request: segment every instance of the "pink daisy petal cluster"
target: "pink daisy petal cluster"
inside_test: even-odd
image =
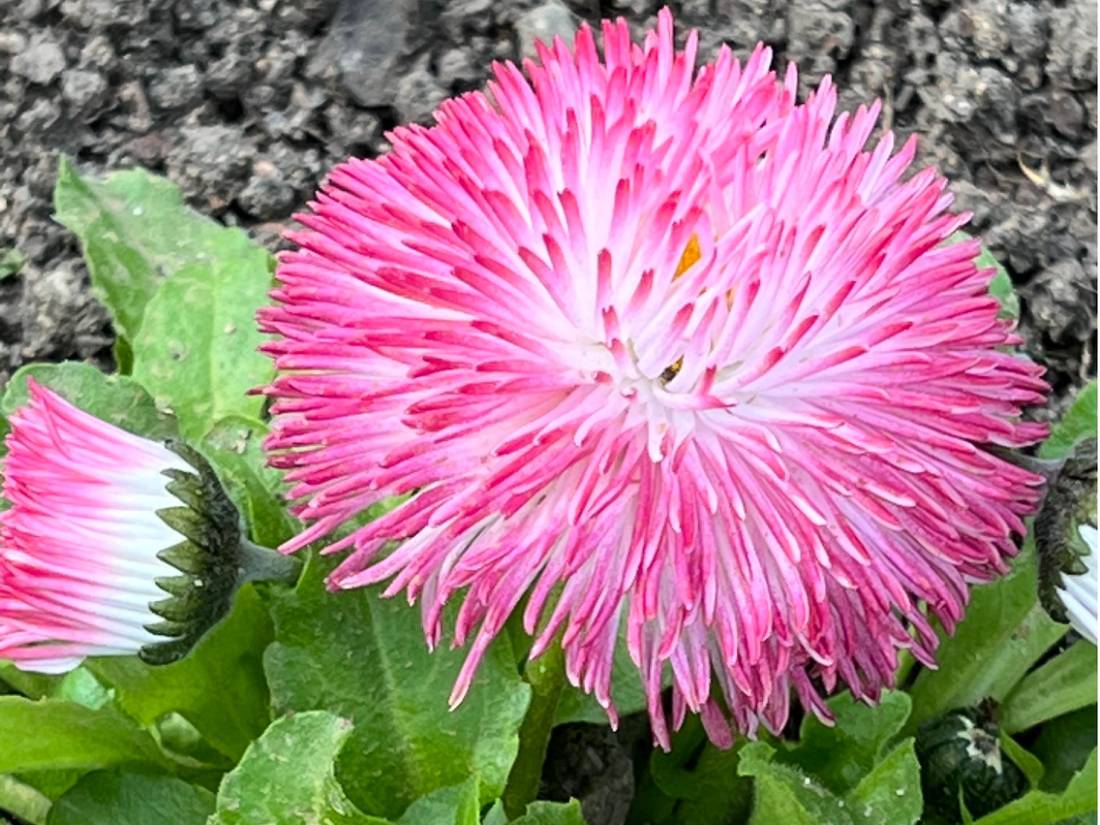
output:
[[[695,33],[678,52],[668,10],[638,46],[623,21],[603,23],[602,44],[583,26],[571,47],[558,40],[523,67],[497,64],[489,88],[443,103],[434,126],[396,129],[390,153],[376,160],[351,160],[333,170],[279,265],[275,305],[260,312],[279,373],[267,392],[275,401],[270,463],[288,472],[296,513],[313,524],[282,549],[292,551],[325,536],[381,498],[408,496],[400,506],[328,547],[349,553],[330,579],[334,589],[391,581],[385,593],[421,600],[427,640],[438,643],[444,604],[459,598],[454,644],[472,646],[451,701],[459,703],[485,650],[525,595],[524,626],[539,633],[532,656],[561,639],[570,681],[593,693],[614,719],[610,690],[613,651],[622,630],[645,685],[656,740],[669,744],[662,683],[671,674],[672,724],[697,711],[715,742],[785,725],[792,691],[807,709],[827,719],[822,696],[841,682],[869,702],[891,683],[901,648],[931,665],[936,641],[931,615],[951,629],[963,614],[970,582],[1002,573],[1038,497],[1041,479],[982,447],[1021,447],[1042,437],[1043,426],[1020,421],[1021,406],[1044,401],[1043,369],[1006,350],[1020,341],[986,290],[992,272],[975,268],[978,242],[943,243],[968,217],[952,214],[945,181],[932,168],[904,177],[916,151],[911,140],[896,152],[889,132],[867,150],[879,106],[834,116],[837,95],[828,78],[801,104],[793,66],[779,80],[762,45],[742,64],[726,49],[697,69]]]
[[[192,470],[188,464],[161,444],[130,434],[81,410],[29,379],[29,402],[12,416],[3,471],[3,495],[12,506],[0,514],[0,659],[10,659],[20,668],[54,674],[72,669],[86,656],[135,654],[144,646],[165,640],[146,628],[163,621],[149,606],[168,596],[154,580],[179,574],[179,570],[157,557],[159,552],[180,542],[182,537],[160,519],[156,511],[181,505],[166,489],[165,469]]]

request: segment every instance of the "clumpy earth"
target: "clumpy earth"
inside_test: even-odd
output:
[[[438,101],[484,83],[492,60],[531,54],[533,39],[571,32],[579,21],[623,15],[639,32],[653,21],[658,3],[651,0],[5,0],[0,3],[0,381],[28,360],[79,358],[109,364],[112,336],[106,314],[92,296],[76,242],[49,217],[58,155],[67,152],[88,172],[141,165],[172,178],[196,209],[247,229],[271,247],[330,167],[350,155],[370,156],[386,150],[385,130],[405,121],[428,122]],[[1096,11],[1092,0],[879,0],[676,0],[670,3],[683,27],[699,27],[705,56],[724,41],[743,55],[760,39],[774,48],[778,65],[798,61],[805,89],[830,72],[842,90],[842,108],[881,97],[884,123],[901,137],[921,134],[919,162],[936,164],[951,180],[959,207],[974,212],[972,227],[1005,264],[1022,297],[1021,328],[1028,352],[1047,366],[1056,395],[1047,416],[1055,415],[1082,382],[1096,373]],[[594,740],[558,735],[553,753],[589,777],[610,771],[616,784],[628,780],[602,732]],[[621,807],[612,799],[589,811],[591,822],[621,822]],[[602,782],[573,778],[574,787],[557,780],[557,791],[590,795]]]

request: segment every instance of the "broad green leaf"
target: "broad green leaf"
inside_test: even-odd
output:
[[[1094,748],[1087,762],[1061,793],[1032,790],[1022,797],[975,821],[975,825],[1051,825],[1073,817],[1095,811],[1097,798],[1097,756]]]
[[[1001,303],[1001,315],[1017,320],[1020,316],[1020,309],[1019,300],[1011,280],[1005,268],[997,259],[987,247],[983,245],[974,263],[981,269],[996,269],[989,285],[989,293]],[[974,236],[962,231],[958,231],[946,240],[948,244],[966,241]]]
[[[480,808],[479,801],[478,781],[476,777],[472,777],[462,784],[437,790],[412,803],[399,820],[396,825],[478,825]]]
[[[1038,737],[1031,744],[1030,751],[1041,760],[1044,770],[1040,788],[1049,791],[1061,791],[1083,766],[1097,743],[1097,718],[1096,709],[1090,706],[1054,719],[1041,726]]]
[[[739,775],[754,777],[754,803],[748,825],[855,825],[845,802],[798,768],[777,763],[773,760],[776,750],[765,742],[753,742],[742,748],[738,768]]]
[[[901,742],[870,770],[843,799],[856,825],[914,825],[921,817],[923,805],[920,781],[920,766],[915,753],[913,738]]]
[[[857,701],[846,692],[831,698],[828,703],[836,718],[835,725],[827,726],[810,714],[803,720],[799,743],[793,750],[777,752],[776,761],[797,766],[837,794],[844,794],[857,785],[881,760],[887,743],[895,737],[905,724],[911,708],[909,697],[899,690],[885,693],[877,707],[870,707]]]
[[[18,696],[1,696],[0,701],[0,773],[69,768],[93,769],[125,765],[147,765],[155,769],[168,770],[171,766],[150,735],[121,713],[110,707],[92,709],[69,701],[49,699],[34,701]]]
[[[1097,433],[1097,383],[1094,379],[1080,391],[1062,418],[1053,428],[1049,436],[1039,449],[1039,455],[1043,458],[1064,458],[1071,452],[1074,445],[1079,439],[1090,435],[1095,437]]]
[[[169,712],[177,712],[193,724],[219,752],[236,761],[251,741],[265,729],[269,720],[269,700],[261,659],[263,651],[272,638],[270,618],[253,586],[247,584],[237,592],[230,613],[200,640],[193,650],[182,660],[168,665],[149,666],[135,658],[110,657],[91,660],[87,666],[98,678],[114,689],[119,706],[143,725],[150,725]]]
[[[301,524],[288,513],[283,495],[284,487],[281,474],[267,466],[261,443],[267,431],[266,425],[257,420],[239,416],[230,416],[218,422],[203,438],[200,448],[205,458],[214,466],[232,498],[245,515],[255,541],[267,547],[276,547],[300,530]]]
[[[141,326],[146,306],[164,279],[195,263],[237,259],[256,248],[242,230],[224,227],[184,206],[175,184],[141,170],[116,172],[102,179],[81,175],[67,158],[62,157],[54,195],[55,218],[79,237],[90,272],[93,287],[112,315],[119,335],[133,342]]]
[[[528,701],[529,689],[520,681],[507,638],[498,639],[488,650],[467,698],[454,712],[448,710],[447,699],[466,653],[443,648],[429,654],[424,641],[419,611],[398,599],[380,599],[378,588],[327,593],[323,581],[332,564],[315,557],[309,561],[295,592],[277,600],[273,607],[277,638],[264,657],[276,713],[324,708],[351,720],[356,728],[337,764],[337,776],[356,805],[370,813],[396,818],[415,800],[437,789],[462,782],[473,773],[480,777],[483,803],[500,795],[518,747],[518,730]]]
[[[1030,668],[1067,631],[1067,626],[1053,621],[1039,605],[1037,599],[1037,568],[1033,542],[1028,538],[1009,575],[995,582],[973,588],[967,611],[954,636],[945,639],[937,654],[939,670],[922,670],[910,692],[913,708],[906,730],[912,732],[922,723],[951,709],[975,705],[987,697],[1002,701]]]
[[[1086,640],[1081,640],[1026,676],[1006,699],[1001,709],[1000,724],[1009,733],[1020,731],[1068,712],[1096,703],[1097,691],[1097,648]]]
[[[0,774],[0,812],[4,811],[13,814],[31,825],[45,825],[52,804],[50,799],[32,786],[14,776]]]
[[[274,373],[272,361],[256,350],[263,340],[254,319],[257,308],[266,302],[271,282],[268,253],[257,247],[249,247],[235,254],[221,254],[206,263],[187,265],[159,288],[146,307],[141,328],[133,340],[133,377],[150,391],[159,409],[172,411],[178,418],[182,435],[196,442],[219,420],[233,414],[259,417],[265,400],[248,392],[269,380]]]
[[[900,691],[886,693],[877,707],[867,707],[844,692],[828,702],[837,720],[831,728],[812,717],[804,719],[798,744],[776,750],[767,745],[743,747],[739,773],[756,777],[752,823],[799,821],[862,825],[913,825],[921,815],[920,771],[911,737],[891,746],[892,741],[904,725],[911,709],[908,697]]]
[[[93,366],[79,362],[37,363],[24,366],[13,375],[0,401],[0,412],[9,417],[17,409],[28,402],[27,379],[32,377],[40,384],[53,390],[72,404],[97,417],[132,433],[159,440],[176,435],[175,424],[170,417],[158,413],[150,396],[141,385],[129,378],[107,375]]]
[[[246,752],[239,765],[224,778],[217,795],[217,813],[210,818],[210,825],[339,825],[385,825],[384,821],[363,814],[348,800],[334,776],[334,761],[351,732],[351,723],[326,712],[316,711],[297,714],[276,720]]]
[[[84,777],[70,790],[53,804],[47,825],[149,825],[160,822],[176,825],[205,825],[208,817],[214,810],[214,796],[210,791],[176,778],[115,771],[97,771]]]

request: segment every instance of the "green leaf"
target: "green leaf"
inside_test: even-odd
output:
[[[1081,640],[1026,676],[1006,699],[1001,709],[1000,721],[1003,728],[1010,733],[1021,731],[1065,713],[1096,703],[1097,689],[1097,648],[1086,640]]]
[[[1052,825],[1066,819],[1095,811],[1097,796],[1097,757],[1095,748],[1086,763],[1061,793],[1054,793],[1038,790],[1031,791],[1022,797],[975,821],[975,825]]]
[[[225,776],[217,794],[217,812],[210,820],[210,825],[320,825],[385,825],[384,821],[362,814],[347,798],[334,776],[333,762],[351,733],[351,723],[323,710],[292,715],[275,721],[261,737],[249,747],[237,768]]]
[[[10,662],[0,660],[0,680],[8,685],[16,692],[33,699],[47,697],[60,681],[61,676],[41,674],[29,671],[23,671]]]
[[[525,814],[512,821],[512,825],[586,825],[586,821],[583,816],[580,803],[575,799],[567,803],[540,801],[533,802],[527,808]]]
[[[737,772],[742,776],[752,776],[755,781],[755,796],[748,825],[855,825],[844,801],[797,768],[777,763],[773,760],[776,750],[765,742],[753,742],[742,748]]]
[[[256,350],[263,340],[254,319],[257,309],[266,302],[271,282],[268,254],[258,247],[249,247],[234,254],[225,249],[208,262],[186,266],[159,288],[146,307],[141,328],[133,340],[133,377],[151,392],[159,409],[170,409],[178,418],[182,435],[197,442],[218,420],[236,414],[257,418],[262,413],[264,398],[248,394],[250,390],[267,382],[275,374],[271,359]]]
[[[276,547],[298,532],[302,525],[287,512],[282,474],[267,466],[262,447],[262,441],[267,431],[266,425],[257,420],[239,416],[231,416],[218,422],[202,440],[200,450],[216,471],[251,528],[253,540],[267,547]]]
[[[86,667],[81,666],[65,674],[50,692],[51,698],[67,700],[96,710],[109,704],[113,701],[113,692],[104,687]]]
[[[173,777],[153,776],[115,771],[97,771],[84,777],[70,790],[53,804],[47,825],[149,825],[158,821],[175,825],[205,825],[207,818],[214,810],[214,796],[210,791]]]
[[[885,822],[894,825],[913,825],[921,818],[923,804],[920,781],[920,766],[915,753],[913,738],[909,738],[898,744],[869,772],[862,778],[857,786],[844,797],[856,825],[880,825]]]
[[[437,790],[411,804],[396,825],[478,825],[480,808],[479,801],[478,781],[476,777],[472,777],[462,784]]]
[[[1027,779],[1029,788],[1039,787],[1045,771],[1044,767],[1040,759],[1028,751],[1001,727],[998,737],[1002,751],[1022,772]]]
[[[792,747],[776,750],[767,745],[743,747],[739,773],[756,777],[755,799],[750,823],[806,822],[863,825],[913,825],[921,816],[920,768],[911,738],[891,745],[910,713],[909,697],[900,691],[887,692],[876,707],[867,707],[844,692],[828,701],[837,721],[830,728],[811,716],[804,719],[798,744]]]
[[[177,712],[194,725],[219,752],[236,761],[255,737],[265,729],[269,720],[269,699],[261,659],[263,650],[273,637],[270,619],[253,586],[247,584],[237,592],[231,612],[200,640],[193,650],[182,660],[168,665],[150,666],[135,658],[114,657],[91,660],[86,666],[105,683],[114,688],[119,706],[143,725],[150,725],[169,712]]]
[[[0,413],[9,416],[28,401],[27,379],[32,377],[40,384],[53,390],[72,404],[101,419],[132,433],[158,440],[173,437],[176,433],[175,422],[169,417],[158,413],[150,396],[140,384],[127,377],[107,375],[91,365],[79,362],[37,363],[24,366],[13,375],[0,401]]]
[[[447,698],[464,659],[464,652],[442,649],[430,654],[425,646],[419,612],[397,599],[381,599],[377,588],[326,593],[323,580],[332,563],[311,557],[295,592],[277,600],[273,608],[277,638],[264,657],[276,713],[325,708],[353,721],[355,730],[337,765],[337,775],[354,802],[365,811],[394,818],[412,802],[436,789],[461,782],[474,773],[480,777],[483,803],[500,795],[518,747],[518,732],[530,691],[519,679],[507,638],[500,638],[489,648],[467,698],[454,712],[448,710]]]
[[[32,786],[13,776],[0,774],[0,810],[13,814],[31,825],[45,825],[52,804],[50,799]]]
[[[1082,767],[1097,744],[1097,717],[1095,708],[1089,706],[1049,721],[1040,728],[1038,737],[1031,743],[1030,750],[1043,764],[1044,772],[1041,782],[1041,789],[1051,791],[1061,791]]]
[[[901,691],[892,691],[883,695],[881,702],[873,708],[858,702],[845,692],[830,699],[829,705],[836,717],[835,725],[827,726],[810,714],[803,720],[799,744],[792,750],[779,752],[776,761],[797,766],[837,794],[843,794],[856,786],[880,762],[887,743],[895,737],[904,725],[911,708],[909,697]]]
[[[142,324],[145,308],[164,279],[195,263],[238,259],[256,248],[243,231],[222,226],[184,206],[176,185],[141,170],[117,172],[101,179],[81,175],[67,158],[62,157],[54,197],[55,218],[79,237],[95,291],[111,313],[118,334],[133,342]]]
[[[1002,701],[1031,667],[1067,631],[1067,626],[1053,621],[1037,602],[1037,568],[1033,542],[1028,538],[1009,575],[993,583],[975,587],[964,619],[959,625],[954,636],[945,639],[937,654],[939,670],[923,670],[910,690],[913,712],[906,730],[911,733],[922,723],[952,709],[976,705],[987,697]]]
[[[1054,425],[1049,436],[1039,449],[1040,458],[1063,458],[1069,455],[1075,443],[1083,437],[1089,436],[1096,437],[1097,431],[1097,381],[1093,380],[1081,389],[1065,414],[1058,423]]]
[[[0,701],[0,773],[69,768],[93,769],[125,765],[144,764],[164,771],[172,767],[151,737],[131,720],[110,706],[93,709],[68,701],[50,699],[35,701],[16,696],[1,696]]]

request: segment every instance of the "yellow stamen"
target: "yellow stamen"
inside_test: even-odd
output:
[[[692,234],[678,264],[677,268],[674,274],[674,280],[680,277],[694,264],[701,258],[701,250],[697,234]]]

